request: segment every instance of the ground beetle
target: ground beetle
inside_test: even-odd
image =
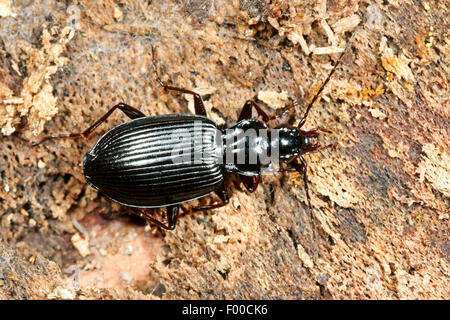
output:
[[[193,95],[196,115],[188,114],[149,116],[122,102],[116,105],[84,132],[49,136],[32,145],[36,146],[49,139],[72,138],[86,138],[118,108],[133,120],[117,126],[106,132],[84,158],[84,174],[88,183],[109,198],[125,206],[137,208],[140,216],[165,229],[175,229],[181,203],[208,195],[214,191],[222,201],[206,206],[193,208],[192,212],[218,208],[227,204],[229,200],[224,183],[226,173],[237,173],[248,191],[254,192],[259,184],[261,171],[271,167],[271,163],[249,162],[248,154],[272,153],[273,142],[270,138],[277,129],[278,158],[285,166],[276,169],[275,172],[296,171],[302,174],[308,203],[313,221],[307,178],[307,166],[304,155],[324,148],[318,143],[319,131],[330,132],[321,128],[302,130],[310,110],[335,71],[351,41],[352,37],[330,73],[307,107],[304,115],[297,126],[284,125],[277,128],[269,128],[266,123],[278,118],[297,105],[295,101],[270,117],[256,103],[250,100],[246,102],[235,125],[230,128],[222,129],[213,121],[208,118],[200,95],[192,91],[168,85],[162,81],[158,75],[154,47],[152,47],[153,72],[160,86],[167,90]],[[163,221],[154,218],[149,210],[145,208],[167,207],[167,215]],[[242,139],[241,133],[250,130],[265,130],[269,135],[252,137],[246,136]],[[173,152],[177,149],[187,151],[188,156],[197,157],[194,161],[175,161],[181,153]],[[179,133],[178,137],[193,136],[195,144],[190,140],[183,145],[183,138],[174,145],[174,133]],[[243,163],[236,162],[236,158],[227,159],[226,154],[238,154],[242,152],[246,156]],[[263,121],[252,118],[253,107]],[[223,133],[222,140],[217,140],[217,132]],[[227,140],[233,143],[218,143]],[[236,143],[237,139],[244,143]]]

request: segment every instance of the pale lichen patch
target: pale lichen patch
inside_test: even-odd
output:
[[[272,108],[274,109],[278,109],[279,108],[284,107],[289,97],[288,93],[285,91],[278,92],[274,91],[266,90],[268,91],[259,91],[258,94],[258,99],[262,101]]]
[[[440,192],[448,198],[450,195],[450,157],[447,152],[442,151],[437,147],[433,144],[424,144],[422,151],[426,155],[422,156],[422,160],[419,164],[416,172],[419,174],[419,182],[423,182],[425,179],[430,182],[434,189]]]
[[[411,60],[407,58],[404,54],[395,55],[393,50],[387,44],[387,38],[383,37],[380,44],[379,50],[382,55],[382,64],[385,70],[392,73],[396,75],[398,79],[403,79],[408,82],[416,82],[415,78],[409,66]]]
[[[0,0],[0,17],[15,17],[16,15],[17,14],[13,12],[11,6],[11,1],[9,0]]]
[[[4,106],[0,110],[0,123],[3,135],[9,135],[13,133],[20,122],[20,118],[26,116],[31,130],[26,132],[26,135],[36,135],[42,132],[45,122],[51,119],[58,112],[57,99],[53,94],[53,87],[50,81],[50,77],[56,73],[58,69],[65,65],[69,60],[61,56],[67,44],[74,37],[74,30],[68,27],[60,31],[44,29],[42,33],[42,47],[37,49],[24,41],[20,42],[22,52],[26,56],[28,75],[23,82],[23,87],[19,97],[13,96],[12,91],[4,87],[0,92],[0,106]],[[51,33],[57,33],[54,37]]]

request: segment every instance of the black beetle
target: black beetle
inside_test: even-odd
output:
[[[303,155],[323,149],[317,140],[320,131],[329,132],[321,127],[306,131],[301,129],[305,123],[310,110],[335,71],[352,39],[351,39],[328,76],[307,107],[304,116],[296,127],[286,125],[271,129],[266,125],[270,121],[280,117],[286,112],[297,105],[295,102],[269,117],[257,104],[250,100],[246,102],[235,125],[226,129],[220,129],[216,123],[208,118],[200,95],[192,91],[168,85],[160,80],[157,70],[155,54],[152,46],[153,72],[160,86],[167,90],[193,95],[196,115],[183,114],[152,116],[148,117],[138,110],[124,103],[120,103],[111,108],[107,113],[82,133],[56,135],[48,136],[32,145],[36,146],[49,139],[72,138],[86,138],[118,108],[133,120],[117,126],[106,132],[84,158],[84,174],[89,185],[97,189],[109,198],[127,207],[144,208],[168,207],[166,221],[161,221],[153,217],[149,212],[140,210],[138,214],[160,227],[171,230],[175,228],[181,203],[208,195],[213,192],[217,193],[222,202],[206,206],[194,208],[193,211],[208,210],[226,205],[229,201],[224,182],[225,174],[230,173],[237,173],[246,188],[251,192],[255,191],[259,183],[261,172],[268,169],[276,172],[296,171],[302,174],[308,203],[311,210],[310,199],[307,182],[307,165]],[[264,161],[258,156],[262,154],[274,154],[275,148],[280,162],[285,164],[283,168],[275,168],[272,161]],[[252,118],[252,108],[255,108],[262,121]],[[245,135],[247,131],[258,132],[265,131],[266,135]],[[235,161],[242,154],[242,161]],[[251,155],[257,155],[251,162]]]

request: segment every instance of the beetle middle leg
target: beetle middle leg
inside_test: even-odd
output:
[[[248,100],[244,105],[239,116],[238,121],[239,121],[252,118],[252,108],[256,108],[255,109],[260,117],[261,116],[264,122],[267,123],[273,120],[282,118],[286,113],[298,105],[295,101],[290,105],[287,106],[283,108],[277,109],[274,114],[270,115],[269,115],[256,104],[257,103],[252,100]]]
[[[193,95],[194,99],[194,103],[195,113],[202,116],[207,116],[206,110],[200,95],[197,93],[193,91],[186,89],[168,85],[160,79],[157,69],[157,65],[156,58],[155,49],[152,45],[152,58],[153,72],[158,83],[158,84],[166,90],[176,91],[179,92]]]
[[[217,194],[222,201],[222,202],[205,206],[201,206],[190,209],[194,212],[203,211],[217,208],[222,207],[228,204],[229,202],[229,197],[224,184],[215,192]]]
[[[256,190],[258,185],[260,181],[260,176],[249,176],[239,175],[240,178],[246,189],[251,193],[252,193]]]
[[[255,102],[251,100],[247,100],[239,116],[238,121],[239,121],[252,118],[252,108],[255,108],[258,114],[262,117],[264,122],[269,122],[270,118]]]
[[[144,218],[154,224],[158,226],[167,230],[171,230],[175,229],[178,220],[178,216],[180,205],[173,205],[167,207],[167,222],[165,223],[160,221],[155,218],[146,210],[140,210],[138,211],[138,215]]]
[[[91,126],[84,131],[80,133],[74,133],[55,135],[51,135],[46,137],[39,141],[32,144],[32,146],[36,146],[48,140],[57,139],[69,138],[73,139],[84,138],[88,138],[91,133],[102,123],[117,109],[121,110],[123,112],[131,119],[135,119],[147,116],[137,109],[128,105],[124,103],[119,103],[114,106],[107,112],[98,120]]]

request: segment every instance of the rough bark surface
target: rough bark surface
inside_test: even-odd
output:
[[[450,187],[449,120],[449,10],[447,1],[394,0],[348,1],[217,0],[153,1],[20,1],[0,0],[0,224],[0,298],[57,298],[282,299],[432,299],[450,299],[450,277],[449,206]],[[321,137],[324,143],[334,143],[337,148],[306,156],[309,164],[309,182],[317,232],[318,259],[313,258],[312,228],[301,178],[296,174],[265,175],[256,192],[251,194],[231,175],[227,181],[232,203],[226,207],[181,218],[175,231],[162,232],[123,212],[123,208],[106,200],[85,184],[81,164],[84,155],[104,131],[126,120],[124,115],[116,113],[87,141],[50,141],[33,149],[29,143],[49,134],[83,131],[117,102],[126,102],[148,115],[193,112],[193,100],[188,96],[165,92],[156,84],[151,71],[151,45],[157,45],[158,65],[163,80],[202,94],[209,116],[222,125],[236,119],[246,99],[256,99],[269,113],[295,99],[300,106],[286,122],[301,118],[304,107],[318,89],[353,33],[356,39],[308,118],[305,128],[321,126],[334,132]],[[206,198],[199,201],[204,204],[213,200]]]

